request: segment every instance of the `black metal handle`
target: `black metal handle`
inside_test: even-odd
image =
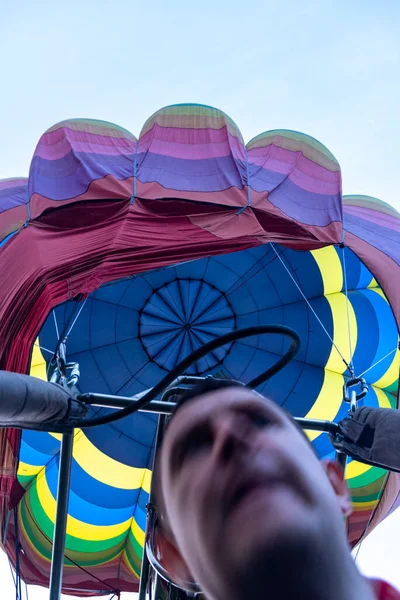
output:
[[[128,416],[141,409],[168,387],[176,378],[188,369],[191,365],[210,352],[226,344],[237,340],[256,335],[269,334],[279,334],[291,338],[291,344],[289,349],[286,353],[277,363],[249,382],[248,387],[256,387],[274,375],[287,365],[294,357],[298,352],[300,348],[300,339],[297,333],[290,328],[280,325],[259,325],[255,326],[236,330],[212,340],[196,350],[183,360],[169,373],[156,384],[152,389],[133,405],[124,409],[105,416],[82,421],[78,426],[82,428],[91,427],[107,424],[121,419]],[[84,402],[84,394],[78,398]]]

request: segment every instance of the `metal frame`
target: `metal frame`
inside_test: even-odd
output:
[[[71,471],[74,430],[64,434],[62,438],[57,496],[57,505],[53,545],[49,600],[60,600],[61,596],[65,546],[66,528],[68,510],[69,488]],[[182,376],[177,378],[165,392],[161,401],[153,400],[139,411],[160,414],[156,441],[155,456],[163,434],[165,417],[172,414],[176,403],[168,399],[185,390],[187,386],[194,385],[205,378],[197,377]],[[81,396],[81,400],[93,406],[122,409],[135,403],[144,393],[134,397],[123,397],[112,395],[89,393]],[[160,565],[157,568],[157,562],[153,556],[150,562],[145,543],[142,561],[142,566],[139,591],[139,600],[145,600],[150,569],[152,567],[158,575],[167,580],[170,584],[174,585]],[[302,418],[295,418],[295,420],[302,429],[324,432],[334,437],[339,433],[339,426],[331,421]],[[342,452],[336,452],[336,458],[344,473],[348,456]],[[148,515],[146,527],[146,536],[148,536],[151,516],[148,510]],[[198,588],[186,591],[192,595],[198,593]]]
[[[74,433],[72,432],[63,434],[61,444],[60,460],[57,495],[57,501],[51,566],[50,583],[49,587],[50,591],[49,600],[59,600],[61,596],[62,580],[64,564],[64,556],[69,495]]]

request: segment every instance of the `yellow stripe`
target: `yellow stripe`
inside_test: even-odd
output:
[[[150,489],[149,484],[149,477],[145,474],[149,469],[132,467],[119,462],[108,456],[95,446],[86,436],[81,430],[79,436],[75,435],[75,440],[73,454],[74,458],[82,469],[95,479],[109,486],[121,489],[129,490],[142,488],[149,493]]]
[[[391,405],[386,393],[382,390],[374,386],[373,387],[373,388],[377,396],[379,407],[384,408],[391,408]]]
[[[373,277],[370,283],[367,287],[370,288],[374,288],[378,287],[378,284],[375,278]]]
[[[346,479],[351,479],[359,476],[365,473],[372,468],[370,465],[365,465],[367,464],[360,463],[357,461],[352,461],[347,465],[346,470]]]
[[[314,419],[329,420],[333,421],[340,409],[343,399],[343,389],[344,379],[342,375],[325,370],[324,375],[324,380],[319,394],[315,402],[306,416],[306,418]],[[311,440],[315,440],[321,433],[314,431],[310,431],[306,433]]]
[[[354,310],[349,300],[347,309],[347,300],[344,293],[338,293],[326,297],[331,309],[333,321],[333,340],[338,349],[348,363],[351,361],[349,330],[348,321],[350,324],[350,335],[352,352],[354,352],[357,344],[357,324]],[[346,366],[338,352],[334,346],[332,346],[331,353],[326,366],[327,369],[339,373],[344,373]]]
[[[400,352],[398,349],[394,354],[393,360],[391,364],[383,376],[379,379],[372,384],[378,388],[384,389],[390,386],[397,381],[399,377],[400,363]]]
[[[324,286],[324,295],[341,292],[343,285],[343,277],[342,266],[337,252],[333,246],[328,246],[311,252],[319,268]]]
[[[352,505],[355,510],[361,510],[374,509],[379,501],[377,498],[376,500],[365,502],[352,502]]]
[[[86,523],[68,515],[67,526],[66,533],[78,539],[91,540],[107,540],[128,531],[131,524],[131,518],[126,521],[115,525],[99,526]],[[36,485],[39,498],[42,508],[50,520],[54,523],[56,507],[56,502],[48,486],[45,475],[36,479]]]
[[[39,550],[31,541],[27,533],[26,529],[22,520],[19,516],[18,518],[18,522],[20,529],[23,532],[24,544],[27,543],[31,549],[33,555],[37,555],[46,562],[50,564],[51,561],[39,551]],[[48,543],[46,537],[45,539],[44,537],[43,542],[44,545],[49,544],[49,549],[51,548],[51,544]],[[36,526],[31,523],[31,527],[34,528]]]
[[[34,477],[35,476],[43,469],[44,465],[40,466],[35,465],[31,465],[21,461],[19,462],[18,475]]]
[[[131,529],[133,535],[138,542],[143,548],[144,546],[145,536],[145,532],[141,529],[134,518],[132,518]]]
[[[400,351],[398,350],[394,353],[392,362],[385,373],[381,378],[376,381],[372,382],[376,387],[383,389],[390,386],[397,381],[399,377],[400,361]],[[372,290],[383,298],[387,304],[388,303],[387,299],[384,293],[381,288],[377,288]]]
[[[46,363],[41,352],[39,345],[38,338],[34,344],[33,348],[31,361],[30,370],[29,374],[34,377],[47,381],[46,367]]]

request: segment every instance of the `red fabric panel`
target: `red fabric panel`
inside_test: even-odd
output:
[[[216,204],[185,202],[178,200],[136,200],[131,204],[125,200],[111,200],[83,202],[64,205],[56,210],[47,211],[12,238],[2,250],[4,268],[0,290],[0,368],[23,373],[27,372],[32,344],[47,316],[53,307],[80,294],[87,295],[104,283],[164,266],[208,256],[243,250],[271,241],[298,249],[311,249],[336,242],[341,224],[333,224],[325,228],[303,226],[286,217],[276,208],[265,210],[248,207],[241,213]],[[4,448],[3,471],[0,475],[0,510],[4,523],[10,501],[14,504],[20,497],[21,489],[15,481],[20,438],[20,431],[3,429],[0,433],[0,451]],[[89,590],[97,589],[91,577],[76,569],[66,570],[65,589],[73,587]],[[47,579],[25,555],[22,565],[22,574],[26,581],[47,585]],[[118,564],[121,571],[111,568],[106,580],[116,586],[117,576],[136,588],[131,574]],[[12,526],[7,541],[7,551],[12,552]],[[373,271],[377,271],[376,266],[367,264]]]

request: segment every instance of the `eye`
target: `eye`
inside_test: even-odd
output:
[[[182,442],[177,450],[176,457],[176,464],[179,468],[187,458],[194,458],[204,451],[211,449],[213,442],[213,436],[212,432],[208,426],[204,426],[198,429],[192,430],[185,440]]]
[[[213,442],[213,438],[211,430],[207,426],[201,429],[193,432],[187,440],[184,447],[184,451],[185,455],[193,455],[206,449],[211,447]]]
[[[256,427],[261,429],[267,427],[271,422],[269,418],[264,414],[255,412],[255,413],[250,414],[250,419],[251,417],[252,422]]]

